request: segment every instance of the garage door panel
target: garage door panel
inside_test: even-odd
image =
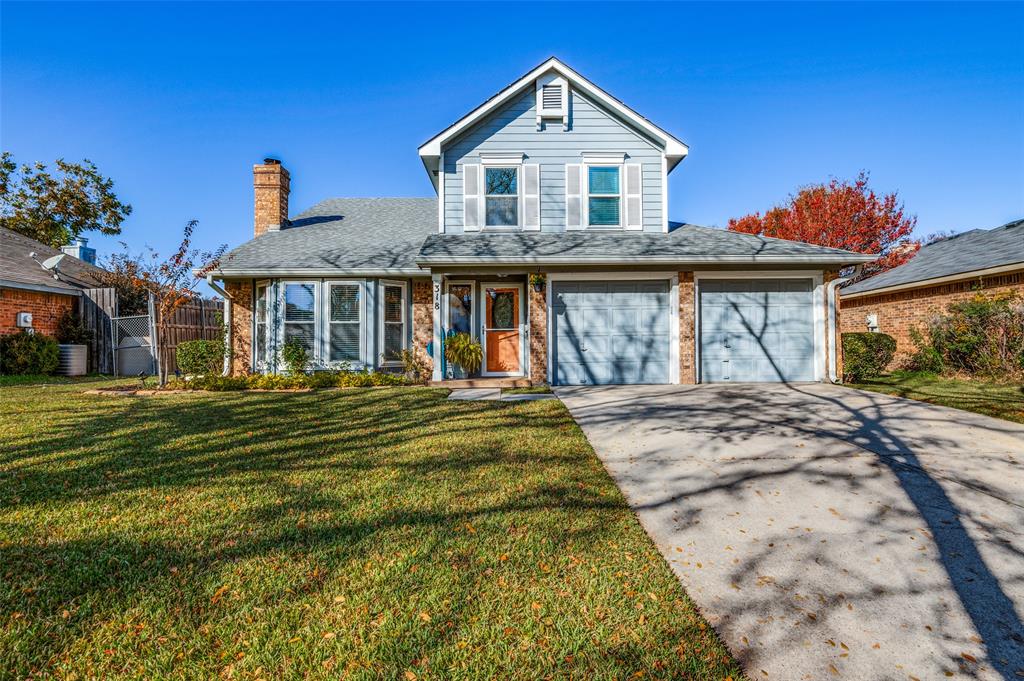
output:
[[[553,334],[553,379],[560,384],[667,383],[669,375],[670,333],[669,284],[663,280],[645,281],[577,282],[552,282]]]
[[[703,381],[793,381],[814,379],[813,283],[810,279],[764,279],[760,280],[705,280],[700,283],[701,377]]]

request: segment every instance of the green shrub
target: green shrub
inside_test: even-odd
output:
[[[323,371],[310,374],[289,375],[269,374],[256,374],[247,376],[227,377],[216,375],[199,376],[188,381],[172,384],[171,388],[216,391],[319,389],[337,387],[365,387],[406,385],[406,381],[401,375],[370,371]]]
[[[220,373],[223,369],[224,355],[224,344],[222,340],[193,340],[179,343],[176,349],[176,360],[179,371],[186,375],[207,375]]]
[[[857,382],[880,375],[893,359],[896,347],[896,340],[887,334],[861,332],[842,334],[844,381]]]
[[[51,337],[40,334],[30,334],[24,331],[9,335],[0,336],[0,373],[7,374],[51,374],[55,372],[59,363],[59,350],[57,341]]]
[[[302,342],[295,338],[290,338],[284,345],[281,352],[282,359],[289,374],[295,376],[304,374],[309,363],[309,354]]]
[[[946,367],[955,371],[971,374],[1002,377],[1018,375],[1024,370],[1024,302],[1016,292],[988,295],[979,292],[967,301],[951,304],[944,315],[934,320],[929,329],[931,344],[943,360]]]
[[[56,339],[59,344],[68,344],[89,345],[93,342],[94,336],[93,330],[84,324],[77,313],[71,309],[67,309],[58,320],[56,332]]]
[[[941,353],[932,345],[925,338],[919,329],[913,328],[910,332],[911,339],[917,350],[903,362],[902,368],[908,371],[941,374],[945,368]]]

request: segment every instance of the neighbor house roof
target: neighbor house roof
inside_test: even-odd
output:
[[[663,145],[667,159],[669,172],[689,153],[687,145],[590,81],[556,58],[551,57],[500,91],[470,112],[423,144],[418,151],[436,188],[438,180],[434,174],[439,168],[439,158],[444,144],[458,136],[527,89],[534,87],[534,82],[540,77],[552,71],[566,79],[572,88],[595,100],[620,118]]]
[[[43,269],[39,263],[56,255],[61,255],[61,251],[6,228],[0,228],[0,287],[14,288],[69,295],[77,295],[81,289],[100,285],[98,277],[105,271],[68,254],[60,261],[55,279],[54,273]],[[32,252],[36,254],[35,260],[31,256]]]
[[[689,264],[737,263],[812,263],[846,265],[872,261],[876,256],[808,244],[674,222],[669,234],[659,233],[572,231],[562,233],[430,234],[424,243],[417,260],[421,265],[496,264],[536,263],[541,264],[611,264],[642,263]]]
[[[925,246],[907,263],[843,288],[842,295],[847,297],[885,290],[909,288],[936,284],[951,277],[962,278],[990,270],[1024,268],[1024,218],[990,230],[974,229]]]
[[[332,276],[348,274],[370,276],[413,274],[422,273],[414,260],[425,237],[437,231],[438,219],[437,199],[431,198],[338,198],[323,201],[295,217],[279,231],[272,231],[239,246],[223,256],[217,276],[267,276],[297,274],[313,276]]]

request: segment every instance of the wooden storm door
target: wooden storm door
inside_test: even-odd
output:
[[[521,287],[513,285],[505,286],[484,286],[485,315],[484,315],[485,373],[493,375],[519,375],[523,372],[521,360],[522,354],[520,317]]]

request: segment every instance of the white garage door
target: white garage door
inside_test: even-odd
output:
[[[706,382],[756,382],[815,381],[814,356],[813,282],[809,279],[720,280],[705,279],[699,282],[700,302],[701,381]]]
[[[552,362],[555,385],[669,383],[671,305],[668,282],[663,280],[648,281],[608,281],[552,282]]]

